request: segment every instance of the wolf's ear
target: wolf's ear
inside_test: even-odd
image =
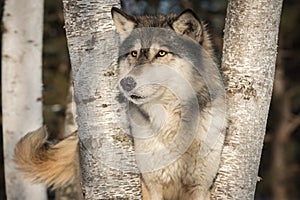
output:
[[[122,41],[135,27],[136,25],[136,23],[133,17],[127,14],[121,10],[115,7],[113,7],[111,11],[113,21],[114,21],[115,26],[117,30],[120,35]]]
[[[173,28],[177,33],[188,36],[200,43],[202,43],[203,37],[203,32],[204,28],[201,22],[193,11],[189,9],[188,9],[184,11],[176,17],[172,25]]]

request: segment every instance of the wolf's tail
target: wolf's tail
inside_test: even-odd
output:
[[[30,179],[36,183],[43,183],[49,186],[53,186],[55,188],[70,183],[76,176],[77,171],[79,167],[78,142],[78,137],[77,132],[75,132],[69,136],[62,140],[56,143],[52,143],[48,141],[48,133],[46,127],[42,127],[37,130],[29,133],[20,140],[17,144],[15,150],[14,160],[16,164],[18,169],[25,175],[25,177]]]

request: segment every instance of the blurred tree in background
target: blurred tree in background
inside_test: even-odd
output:
[[[280,28],[278,53],[275,83],[273,98],[267,127],[267,131],[259,174],[262,179],[258,184],[255,199],[259,200],[272,199],[276,200],[295,199],[300,199],[300,190],[299,192],[300,179],[300,75],[300,1],[296,0],[285,0],[283,7],[282,18]],[[64,24],[62,5],[61,0],[45,0],[44,27],[43,70],[44,92],[43,91],[44,113],[44,123],[48,125],[53,138],[62,137],[64,134],[64,122],[70,76],[69,58],[66,43],[65,33],[63,28]],[[227,1],[225,0],[123,0],[122,5],[123,9],[132,14],[149,14],[174,12],[179,13],[182,9],[191,8],[206,22],[211,33],[215,46],[217,56],[221,57],[222,42],[224,23]],[[1,161],[0,170],[0,199],[5,199],[4,192],[3,165]],[[0,1],[1,9],[0,14],[2,18],[4,0]]]
[[[44,27],[44,41],[43,54],[44,58],[43,63],[44,73],[43,71],[44,89],[43,93],[44,105],[44,116],[45,124],[49,124],[49,131],[56,134],[60,136],[64,136],[64,122],[65,110],[67,102],[67,98],[69,85],[70,70],[69,57],[67,47],[67,43],[65,35],[64,26],[63,8],[61,0],[45,0]]]

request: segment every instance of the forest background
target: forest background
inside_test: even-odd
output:
[[[299,189],[300,181],[300,2],[296,0],[284,0],[279,36],[278,54],[276,68],[275,84],[268,122],[262,157],[260,166],[259,175],[262,179],[257,185],[256,195],[255,199],[260,200],[274,199],[278,185],[284,188],[288,199],[300,199],[300,193]],[[43,106],[44,124],[47,124],[53,138],[62,137],[64,134],[64,123],[70,77],[70,65],[64,28],[63,8],[61,0],[45,0],[44,20],[43,69]],[[138,15],[160,13],[166,14],[172,12],[178,13],[186,8],[191,8],[207,23],[214,42],[217,56],[221,58],[223,32],[227,2],[226,0],[122,0],[123,9],[129,13]],[[0,199],[5,199],[5,183],[3,171],[3,155],[2,148],[0,148]],[[2,20],[4,0],[0,0],[0,15]],[[2,147],[2,120],[0,120],[0,142]],[[284,151],[276,151],[281,148]]]

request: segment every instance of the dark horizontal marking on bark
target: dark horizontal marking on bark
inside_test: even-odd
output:
[[[81,102],[85,104],[95,101],[97,99],[95,97],[91,97],[91,98],[84,99],[83,98]]]

